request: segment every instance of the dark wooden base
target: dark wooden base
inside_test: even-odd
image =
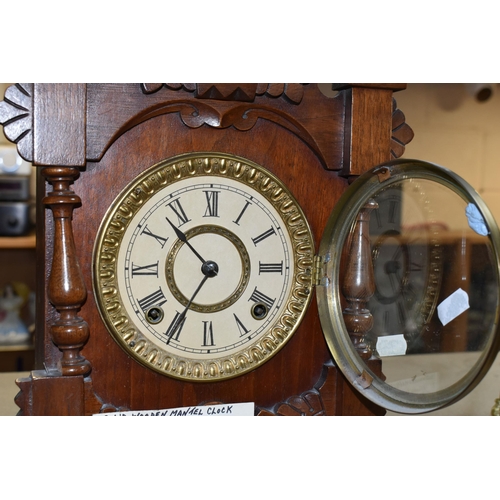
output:
[[[19,416],[88,416],[98,413],[129,410],[125,407],[117,407],[110,403],[103,402],[94,392],[91,377],[75,376],[63,376],[56,372],[51,373],[43,370],[31,371],[29,377],[15,380],[20,390],[14,401],[20,408]],[[341,372],[331,361],[323,365],[323,373],[315,386],[302,394],[289,397],[286,401],[279,402],[269,408],[256,408],[256,416],[381,416],[385,414],[385,410],[367,400],[349,384]],[[380,368],[380,362],[374,361],[372,368]]]

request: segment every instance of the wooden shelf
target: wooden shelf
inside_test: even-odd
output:
[[[24,344],[20,345],[5,345],[0,347],[0,372],[16,372],[28,370],[33,370],[35,365],[35,354],[33,345]]]
[[[36,246],[36,237],[34,232],[26,236],[5,237],[5,236],[0,237],[0,249],[24,249],[22,248],[30,249],[34,249]]]
[[[34,349],[34,345],[32,344],[11,344],[13,345],[5,344],[0,344],[0,352],[10,352],[17,351],[15,352],[22,351],[29,351]]]

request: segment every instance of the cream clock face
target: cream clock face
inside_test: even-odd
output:
[[[121,346],[139,362],[154,370],[169,376],[196,381],[211,381],[234,377],[254,369],[274,355],[294,333],[308,304],[312,285],[311,270],[314,251],[311,233],[301,209],[283,184],[265,169],[244,159],[222,154],[188,154],[161,162],[139,176],[118,196],[102,223],[94,252],[94,284],[98,307],[109,331]]]

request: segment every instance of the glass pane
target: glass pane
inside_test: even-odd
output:
[[[374,292],[367,305],[373,317],[373,326],[366,335],[365,341],[376,356],[382,359],[382,370],[386,383],[397,389],[414,394],[432,393],[446,389],[464,378],[481,359],[482,354],[490,345],[499,301],[496,257],[481,215],[473,212],[478,208],[449,187],[431,180],[406,178],[379,191],[372,197],[377,206],[370,211],[369,232],[370,248],[373,267]]]

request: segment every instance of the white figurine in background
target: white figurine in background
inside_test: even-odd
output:
[[[20,318],[20,310],[23,304],[24,300],[21,296],[17,295],[12,285],[6,285],[2,293],[0,293],[0,344],[14,344],[27,342],[30,336],[28,330]]]

